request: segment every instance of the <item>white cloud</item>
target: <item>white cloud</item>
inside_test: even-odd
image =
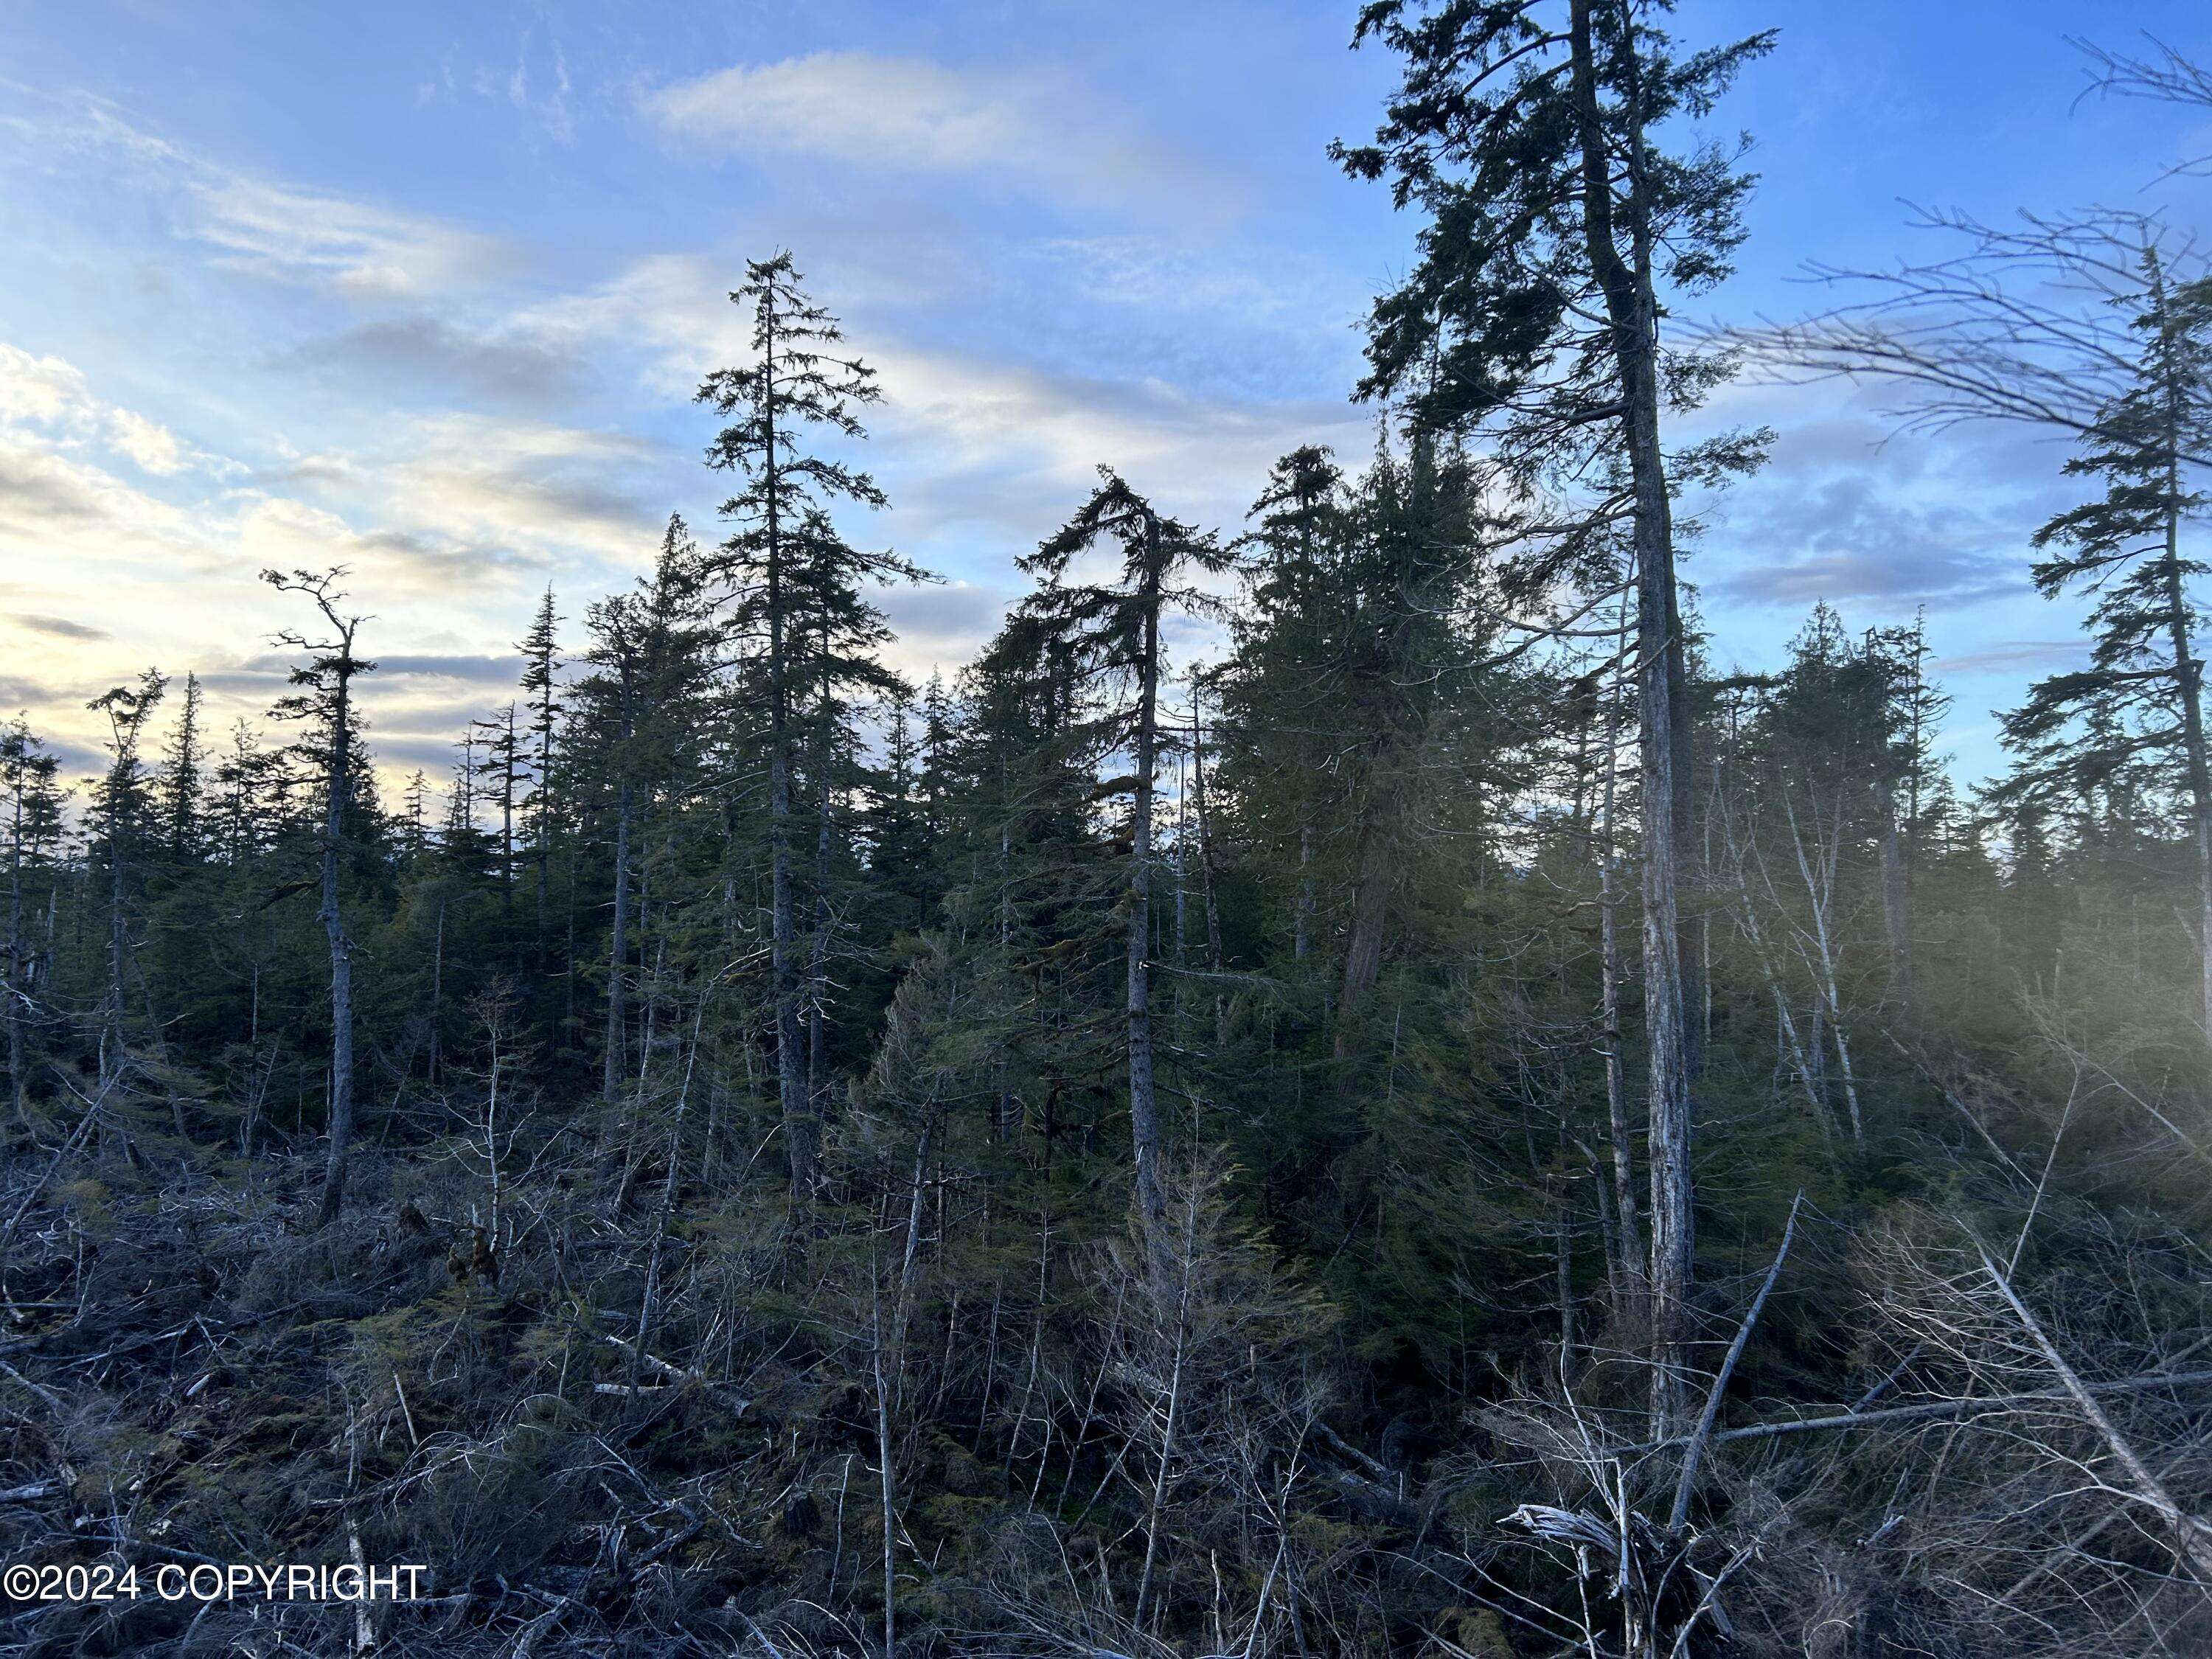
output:
[[[216,249],[217,264],[277,282],[327,289],[356,300],[413,297],[480,283],[514,269],[515,252],[500,240],[430,217],[364,202],[332,191],[276,181],[218,162],[133,124],[109,105],[77,94],[67,112],[44,118],[12,117],[8,121],[51,159],[72,153],[116,162],[157,198],[181,237]]]
[[[848,319],[849,345],[878,370],[884,403],[867,417],[879,441],[865,452],[869,464],[933,483],[894,497],[903,519],[941,516],[933,503],[966,496],[965,517],[993,517],[1036,535],[1052,528],[1033,522],[1040,494],[1059,498],[1089,488],[1101,463],[1127,470],[1136,487],[1157,491],[1170,511],[1219,520],[1240,517],[1274,459],[1299,442],[1359,443],[1369,417],[1338,399],[1234,398],[1198,394],[1163,379],[1088,375],[922,344],[908,333]],[[727,301],[727,265],[689,253],[639,259],[603,288],[536,308],[520,324],[580,349],[591,340],[623,340],[640,353],[647,385],[659,397],[686,398],[712,368],[750,360],[750,316]],[[978,473],[1023,481],[1012,497],[975,488]]]
[[[100,562],[160,556],[204,568],[209,560],[206,541],[189,514],[127,484],[105,470],[34,443],[0,433],[0,565],[27,572],[38,564],[75,564],[81,568]]]
[[[997,72],[956,70],[927,61],[855,52],[828,52],[757,65],[738,65],[659,88],[642,97],[642,112],[669,137],[693,146],[742,156],[779,155],[823,159],[872,171],[970,175],[1073,191],[1092,198],[1126,199],[1175,191],[1186,212],[1200,178],[1165,149],[1085,112],[1092,104],[1078,89],[1033,68]]]
[[[330,193],[289,186],[187,161],[187,186],[194,206],[188,227],[198,239],[222,250],[222,264],[282,282],[327,288],[356,299],[412,297],[477,283],[503,272],[514,261],[498,240],[424,217],[364,204]]]
[[[34,448],[79,448],[95,441],[127,458],[143,472],[166,477],[197,465],[221,473],[229,464],[191,447],[164,426],[133,410],[107,402],[94,393],[86,377],[75,366],[55,356],[35,356],[21,348],[0,341],[0,427],[17,445]]]
[[[300,486],[331,498],[326,503],[269,489],[216,486],[177,506],[79,458],[0,433],[0,590],[15,624],[1,649],[0,699],[29,705],[44,735],[85,749],[100,735],[84,700],[155,661],[175,672],[200,669],[215,720],[258,720],[282,688],[283,664],[252,646],[298,619],[290,603],[254,580],[260,568],[348,567],[346,585],[380,647],[449,653],[465,673],[430,657],[396,656],[391,677],[374,676],[364,691],[374,750],[386,769],[438,751],[447,734],[501,696],[491,659],[509,655],[532,595],[552,570],[587,595],[620,581],[609,561],[641,562],[652,527],[617,489],[635,458],[625,441],[550,428],[442,421],[407,428],[390,456],[323,455],[295,471]]]
[[[922,61],[884,58],[861,52],[824,52],[759,66],[736,66],[664,88],[647,97],[646,110],[668,132],[698,143],[735,149],[764,149],[824,156],[852,163],[923,170],[965,170],[1010,158],[1033,133],[1028,115],[1001,86]]]
[[[0,342],[0,421],[9,423],[30,422],[49,427],[64,422],[90,406],[92,398],[82,373],[62,359],[51,356],[37,357],[17,347]]]
[[[1240,401],[1200,396],[1158,379],[1119,380],[1074,375],[886,341],[867,352],[885,387],[881,432],[912,451],[932,495],[971,515],[978,507],[1026,537],[1051,530],[1036,515],[1071,511],[1103,465],[1114,467],[1173,514],[1211,526],[1237,523],[1275,459],[1301,442],[1357,445],[1366,417],[1340,401]],[[986,477],[1001,479],[1000,488],[978,488]]]
[[[131,410],[118,408],[109,410],[109,426],[112,442],[145,471],[161,476],[183,471],[188,464],[180,441],[166,428]]]
[[[387,524],[446,546],[473,547],[472,556],[542,565],[564,555],[599,560],[618,569],[643,563],[659,532],[659,514],[632,494],[639,473],[654,471],[665,458],[654,445],[623,434],[581,430],[540,422],[449,414],[420,422],[407,433],[406,453],[365,471],[363,480],[384,501],[380,515]]]

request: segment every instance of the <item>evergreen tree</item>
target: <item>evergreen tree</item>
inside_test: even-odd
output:
[[[116,1079],[125,1065],[125,1018],[135,946],[131,930],[131,902],[142,872],[140,864],[150,804],[141,755],[144,732],[164,694],[167,679],[156,670],[148,669],[134,686],[114,686],[87,705],[106,717],[108,725],[107,763],[95,790],[97,855],[105,870],[107,908],[107,978],[102,1019],[100,1073],[103,1085]]]
[[[489,786],[489,804],[497,810],[499,823],[495,867],[503,915],[512,911],[514,886],[517,809],[521,800],[526,767],[515,704],[511,702],[493,719],[475,722],[475,730],[482,735],[476,776]]]
[[[696,790],[708,738],[700,727],[708,684],[715,667],[706,565],[682,518],[671,515],[652,574],[636,591],[594,604],[588,615],[587,672],[574,685],[574,726],[580,758],[586,757],[602,821],[611,819],[608,848],[611,883],[606,1002],[601,1060],[601,1096],[609,1104],[617,1100],[629,1048],[626,1022],[633,951],[634,889],[641,829],[648,815],[686,799]]]
[[[527,730],[531,752],[529,787],[519,805],[530,817],[529,842],[535,870],[537,949],[542,960],[546,949],[552,855],[558,805],[554,793],[555,747],[558,728],[559,689],[558,623],[552,586],[549,584],[527,635],[517,645],[526,665],[520,684],[530,712]]]
[[[1166,1273],[1166,1191],[1161,1164],[1165,1139],[1157,1103],[1152,1000],[1152,889],[1164,619],[1176,611],[1211,616],[1221,608],[1212,594],[1188,584],[1190,576],[1225,570],[1230,555],[1186,523],[1164,519],[1111,470],[1101,468],[1102,484],[1065,526],[1020,563],[1043,585],[1024,602],[1024,613],[1101,700],[1091,720],[1094,743],[1101,754],[1128,753],[1134,773],[1114,787],[1129,796],[1126,928],[1126,1033],[1127,1071],[1139,1226],[1156,1272]],[[1109,582],[1070,581],[1071,562],[1102,542],[1119,550],[1119,568]]]
[[[18,1121],[28,1126],[31,1054],[30,1033],[41,1012],[40,990],[34,970],[39,958],[28,923],[35,900],[32,887],[59,843],[63,829],[63,793],[58,784],[59,763],[20,717],[0,730],[0,820],[6,826],[9,891],[4,994],[8,1066],[14,1112]]]
[[[1748,465],[1757,441],[1726,438],[1670,459],[1662,445],[1662,409],[1692,403],[1726,368],[1712,356],[1662,352],[1659,326],[1667,292],[1700,292],[1726,274],[1748,179],[1719,151],[1679,159],[1653,149],[1650,134],[1674,117],[1708,111],[1744,63],[1771,47],[1770,33],[1677,59],[1647,7],[1591,0],[1454,0],[1432,5],[1375,0],[1362,11],[1357,40],[1380,39],[1407,58],[1407,74],[1373,144],[1333,152],[1354,176],[1391,179],[1395,202],[1426,213],[1416,266],[1399,289],[1377,302],[1370,329],[1369,393],[1407,393],[1420,425],[1492,434],[1507,475],[1525,489],[1596,473],[1604,485],[1521,585],[1540,592],[1600,550],[1610,526],[1626,521],[1637,602],[1645,1044],[1649,1069],[1655,1419],[1670,1426],[1682,1409],[1693,1261],[1690,1079],[1696,1063],[1685,1010],[1700,1000],[1679,924],[1678,884],[1692,850],[1689,681],[1675,574],[1672,495],[1681,477]]]
[[[800,992],[794,778],[807,713],[795,666],[804,646],[798,618],[811,598],[818,625],[836,630],[835,597],[880,572],[895,574],[897,562],[850,550],[830,525],[826,510],[839,501],[878,508],[885,498],[866,473],[807,447],[818,436],[851,441],[866,435],[854,409],[880,400],[872,369],[836,350],[844,337],[836,319],[806,295],[790,253],[747,264],[746,281],[729,298],[753,311],[752,363],[712,373],[697,395],[728,421],[708,451],[708,465],[734,474],[738,487],[720,509],[734,527],[720,549],[714,573],[738,590],[739,623],[756,624],[764,635],[769,789],[769,824],[774,1021],[786,1154],[802,1201],[818,1184],[819,1121],[809,1081]]]
[[[204,735],[201,730],[203,696],[196,674],[186,673],[183,701],[166,755],[158,788],[158,811],[165,830],[167,856],[172,864],[181,866],[195,861],[201,854],[203,797],[207,763]]]
[[[2173,282],[2155,244],[2142,247],[2142,307],[2130,320],[2139,350],[2130,384],[2100,410],[2066,472],[2102,483],[2100,496],[2056,516],[2037,532],[2033,581],[2047,598],[2081,590],[2098,596],[2089,623],[2097,634],[2090,667],[2039,681],[2022,707],[2003,717],[2005,741],[2019,756],[2019,768],[1996,799],[2008,810],[2100,783],[2142,759],[2157,764],[2156,795],[2181,803],[2197,888],[2200,1022],[2212,1036],[2212,758],[2208,758],[2201,660],[2194,653],[2200,620],[2190,589],[2206,567],[2183,551],[2185,529],[2203,516],[2207,498],[2190,480],[2212,447],[2212,278]]]

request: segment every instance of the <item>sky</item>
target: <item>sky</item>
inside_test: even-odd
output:
[[[286,659],[270,635],[308,620],[258,572],[341,563],[378,672],[364,688],[373,746],[388,775],[446,765],[462,726],[512,696],[517,641],[549,585],[574,644],[586,604],[644,570],[671,511],[712,535],[719,482],[701,463],[714,422],[690,397],[706,371],[743,360],[745,319],[726,299],[747,259],[787,247],[883,382],[866,459],[892,504],[847,526],[945,579],[884,596],[905,672],[953,671],[988,635],[1022,584],[1012,561],[1065,520],[1107,463],[1177,517],[1234,531],[1277,454],[1316,441],[1355,460],[1371,447],[1373,411],[1351,403],[1367,304],[1405,270],[1415,224],[1327,161],[1328,143],[1369,134],[1396,68],[1381,50],[1349,51],[1354,7],[1296,0],[1001,3],[410,3],[354,8],[152,0],[15,0],[0,24],[0,712],[21,708],[77,773],[94,766],[101,725],[86,701],[149,666],[199,676],[219,727],[281,696]],[[2181,158],[2212,152],[2212,124],[2170,108],[2089,98],[2075,36],[2139,47],[2138,29],[2212,58],[2202,1],[1681,0],[1677,32],[1698,45],[1778,27],[1716,124],[1752,134],[1759,182],[1737,276],[1697,305],[1711,320],[1792,317],[1818,305],[1805,264],[1879,264],[1914,249],[1906,200],[1979,213],[2158,203],[2184,223],[2212,225],[2212,187],[2153,181]],[[1969,778],[2000,766],[1991,712],[2081,654],[2074,611],[2028,588],[2028,535],[2075,496],[2057,446],[2018,431],[1898,440],[1867,392],[1747,385],[1725,390],[1701,421],[1773,427],[1770,466],[1698,513],[1708,527],[1685,563],[1721,665],[1771,665],[1817,599],[1859,627],[1907,620],[1920,604],[1956,707],[1948,742]]]

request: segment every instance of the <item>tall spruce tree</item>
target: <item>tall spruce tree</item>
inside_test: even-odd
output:
[[[1231,747],[1224,757],[1229,787],[1240,789],[1257,832],[1275,852],[1272,869],[1296,870],[1290,929],[1292,961],[1303,964],[1315,950],[1322,912],[1319,870],[1332,756],[1343,738],[1329,699],[1344,665],[1356,602],[1348,573],[1353,518],[1346,503],[1344,475],[1327,448],[1304,445],[1279,459],[1249,514],[1254,527],[1235,544],[1247,567],[1250,604],[1231,621],[1236,649],[1231,671],[1222,677],[1223,718],[1231,727]],[[1253,777],[1237,775],[1238,730],[1255,734],[1240,746],[1255,762]]]
[[[2203,516],[2208,497],[2192,481],[2212,449],[2212,276],[2175,282],[2157,245],[2141,249],[2142,304],[2129,321],[2137,348],[2129,383],[2100,409],[2065,472],[2103,485],[2098,497],[2056,516],[2037,532],[2033,582],[2046,598],[2081,591],[2097,596],[2088,623],[2096,634],[2090,667],[2039,681],[2023,705],[2004,717],[2004,737],[2020,764],[1996,796],[2005,805],[2079,791],[2144,760],[2155,765],[2157,795],[2180,803],[2196,885],[2199,1022],[2212,1040],[2212,758],[2208,757],[2197,606],[2191,590],[2206,566],[2185,550],[2185,532]]]
[[[745,281],[729,298],[752,312],[751,363],[709,374],[696,395],[728,422],[707,450],[708,466],[734,474],[738,486],[720,509],[733,527],[715,560],[715,574],[738,589],[739,618],[757,623],[763,634],[768,739],[773,1018],[786,1152],[796,1194],[803,1203],[819,1182],[819,1125],[811,1091],[801,1000],[794,782],[805,732],[805,684],[795,672],[803,644],[799,616],[810,596],[818,606],[873,574],[870,556],[854,553],[829,529],[828,511],[839,501],[879,508],[886,498],[866,472],[812,447],[823,439],[855,441],[866,435],[855,410],[880,399],[872,368],[836,349],[844,337],[836,319],[807,295],[790,252],[747,263]]]
[[[197,674],[187,672],[177,721],[167,745],[157,790],[159,811],[168,860],[175,866],[195,860],[201,852],[203,799],[207,766],[205,732],[202,730],[204,697]]]
[[[702,700],[717,663],[702,555],[680,514],[670,517],[651,575],[634,591],[598,602],[588,611],[587,672],[572,687],[571,743],[580,773],[593,788],[606,835],[610,881],[606,1000],[601,1054],[601,1095],[609,1104],[619,1099],[628,1049],[627,1031],[640,836],[647,816],[656,805],[684,798],[696,787],[701,757],[709,734],[702,730]]]
[[[535,927],[540,973],[544,971],[555,826],[558,819],[555,787],[555,748],[558,729],[559,673],[561,666],[554,590],[549,583],[528,633],[516,646],[526,664],[520,685],[528,705],[529,783],[520,805],[528,816],[531,856],[535,873]]]
[[[1102,484],[1065,526],[1019,562],[1043,585],[1024,602],[1024,612],[1066,657],[1102,701],[1093,720],[1101,753],[1127,753],[1133,772],[1115,787],[1130,798],[1126,908],[1126,1059],[1138,1218],[1154,1271],[1164,1273],[1168,1249],[1163,1127],[1158,1109],[1151,987],[1152,918],[1151,902],[1164,619],[1176,611],[1216,615],[1221,607],[1212,593],[1189,584],[1191,575],[1224,571],[1231,556],[1186,523],[1165,519],[1110,469],[1101,468]],[[1073,562],[1103,542],[1119,551],[1119,566],[1104,582],[1069,580]]]
[[[29,1034],[40,1011],[33,971],[38,958],[29,922],[33,900],[31,884],[60,839],[63,829],[63,793],[58,785],[59,757],[46,749],[21,716],[0,730],[0,822],[7,836],[8,898],[4,996],[8,1066],[12,1103],[16,1120],[28,1125],[31,1053]]]
[[[1670,459],[1662,441],[1662,414],[1694,401],[1725,369],[1711,356],[1662,349],[1660,324],[1668,292],[1698,292],[1724,274],[1748,184],[1733,155],[1711,149],[1679,159],[1653,149],[1650,133],[1674,118],[1705,114],[1746,62],[1766,51],[1769,33],[1679,58],[1638,0],[1374,0],[1360,15],[1357,40],[1377,39],[1407,61],[1374,143],[1333,152],[1354,176],[1390,179],[1398,205],[1427,215],[1406,282],[1376,303],[1364,391],[1402,397],[1421,426],[1486,431],[1510,476],[1528,491],[1590,477],[1604,480],[1521,586],[1529,592],[1599,554],[1613,526],[1626,524],[1636,599],[1656,1419],[1670,1426],[1682,1410],[1693,1274],[1690,1080],[1695,1066],[1679,890],[1693,847],[1686,641],[1675,579],[1673,492],[1683,475],[1712,474],[1749,464],[1757,443],[1735,437]]]
[[[107,762],[95,791],[97,849],[106,874],[107,967],[99,1073],[104,1084],[118,1077],[126,1062],[126,1013],[135,948],[131,928],[131,903],[139,878],[151,805],[142,756],[145,732],[166,690],[167,677],[150,668],[132,685],[117,685],[90,702],[87,708],[105,716],[108,725]]]

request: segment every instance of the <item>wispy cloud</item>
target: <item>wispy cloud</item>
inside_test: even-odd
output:
[[[42,115],[10,117],[9,123],[45,157],[85,157],[112,176],[134,177],[169,215],[178,236],[211,249],[216,264],[268,280],[328,290],[355,300],[404,299],[479,284],[514,271],[520,263],[516,250],[499,239],[441,221],[323,189],[278,180],[223,164],[140,126],[112,105],[82,94],[51,103]]]
[[[367,375],[383,382],[401,382],[412,390],[425,385],[489,404],[537,406],[567,398],[586,376],[576,357],[527,332],[510,329],[482,332],[434,315],[416,313],[369,321],[304,344],[287,355],[283,362],[317,370],[336,369],[356,380]]]
[[[19,550],[25,560],[75,561],[82,570],[121,559],[173,557],[184,568],[204,567],[210,558],[206,535],[185,511],[131,486],[100,467],[0,431],[0,541]]]
[[[1818,600],[1871,599],[1966,602],[2024,592],[2027,587],[2019,571],[2002,560],[1972,553],[1956,553],[1908,544],[1829,552],[1739,568],[1724,576],[1717,585],[1721,592],[1741,601],[1806,606]]]
[[[1341,398],[1192,389],[1176,377],[1104,374],[932,342],[922,331],[872,319],[848,320],[851,347],[878,369],[884,401],[869,419],[877,438],[867,459],[903,483],[894,496],[902,525],[929,532],[956,520],[992,527],[1031,541],[1053,527],[1040,518],[1068,508],[1103,463],[1122,469],[1177,514],[1218,521],[1238,520],[1273,459],[1301,441],[1357,444],[1368,418]],[[535,308],[522,322],[580,352],[610,338],[626,342],[657,396],[686,397],[707,370],[750,357],[750,318],[728,302],[726,267],[702,255],[659,255],[636,261],[601,288]]]
[[[8,619],[18,628],[61,639],[77,641],[98,641],[111,637],[106,630],[59,617],[18,612]]]
[[[634,495],[635,480],[665,463],[666,454],[657,444],[623,434],[583,430],[544,422],[449,415],[424,421],[410,430],[407,453],[387,474],[401,486],[392,504],[394,522],[426,532],[467,537],[526,556],[534,550],[566,550],[625,563],[641,559],[658,531],[661,510]]]
[[[191,162],[183,168],[189,198],[197,210],[188,222],[198,238],[220,250],[222,260],[235,269],[277,281],[328,288],[356,299],[404,298],[481,283],[513,269],[513,252],[494,238],[327,192],[295,187]]]
[[[1199,171],[1164,147],[1084,111],[1092,103],[1048,71],[957,70],[922,59],[830,51],[757,65],[738,65],[661,86],[643,96],[642,112],[665,136],[696,149],[744,157],[801,156],[879,172],[975,175],[1079,192],[1087,199],[1129,200],[1177,185],[1186,191],[1199,182]]]
[[[1976,650],[1936,659],[1930,665],[1935,673],[1963,678],[1995,674],[2014,679],[2021,675],[2050,673],[2080,666],[2090,653],[2088,641],[2079,638],[2069,640],[1997,641]]]
[[[20,437],[34,433],[46,442],[73,447],[99,442],[128,459],[142,471],[159,477],[176,473],[196,463],[219,465],[214,458],[194,452],[168,428],[136,411],[107,402],[94,395],[82,374],[70,362],[52,355],[36,356],[17,346],[0,341],[0,428],[15,431]]]

